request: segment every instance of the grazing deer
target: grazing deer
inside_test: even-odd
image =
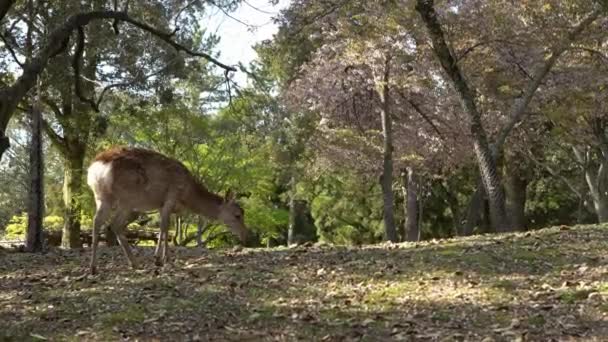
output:
[[[92,250],[90,268],[91,275],[96,273],[97,248],[100,229],[109,223],[116,234],[119,243],[131,266],[137,269],[137,263],[123,234],[123,228],[135,217],[134,213],[156,210],[160,210],[160,233],[155,252],[156,264],[160,266],[167,260],[168,232],[171,214],[184,210],[222,221],[238,236],[242,243],[247,243],[250,234],[244,223],[244,212],[233,199],[225,199],[209,191],[199,183],[181,162],[150,150],[126,147],[115,147],[99,153],[88,169],[87,182],[94,193],[96,208],[92,234]]]

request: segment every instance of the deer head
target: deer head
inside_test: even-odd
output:
[[[242,244],[246,245],[249,243],[250,235],[249,231],[245,225],[244,220],[244,211],[236,201],[233,192],[230,190],[219,209],[218,219],[227,225],[232,232],[238,236]]]

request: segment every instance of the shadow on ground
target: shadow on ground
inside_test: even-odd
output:
[[[476,237],[427,243],[373,246],[357,248],[318,246],[272,249],[204,251],[193,249],[173,249],[173,260],[162,269],[153,267],[152,248],[138,248],[136,252],[146,267],[137,271],[129,270],[119,248],[103,248],[100,258],[100,275],[87,277],[88,252],[53,251],[44,255],[34,255],[0,252],[0,340],[186,340],[246,340],[405,341],[484,340],[488,341],[535,340],[603,340],[608,334],[608,229],[594,227],[550,228],[539,232]]]

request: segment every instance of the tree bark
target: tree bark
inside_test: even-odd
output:
[[[507,203],[507,210],[511,222],[510,226],[517,230],[525,230],[527,223],[525,212],[525,207],[527,195],[526,190],[528,182],[520,173],[519,170],[507,167],[506,183]]]
[[[392,121],[390,113],[390,96],[389,92],[390,70],[390,59],[388,56],[386,59],[381,96],[382,101],[381,116],[383,132],[383,172],[380,180],[383,196],[383,209],[384,207],[383,217],[386,239],[392,242],[398,242],[398,238],[394,218],[394,196],[392,187],[393,179],[393,144]]]
[[[419,210],[420,206],[418,193],[419,185],[418,178],[413,168],[409,167],[407,169],[406,175],[407,203],[406,229],[407,235],[407,241],[419,241],[420,237]]]
[[[4,18],[8,12],[15,2],[15,0],[4,0],[0,1],[0,20],[4,19]]]
[[[288,246],[292,245],[296,243],[295,238],[296,234],[297,216],[298,212],[297,208],[297,204],[295,199],[296,183],[295,173],[296,172],[292,171],[292,175],[290,179],[290,185],[289,183],[290,188],[289,193],[289,220],[288,225],[287,244]]]
[[[32,107],[31,112],[31,133],[30,156],[30,182],[29,197],[28,220],[25,249],[29,252],[40,252],[43,248],[43,229],[44,207],[43,161],[42,150],[41,115],[39,103]]]
[[[30,157],[30,180],[28,214],[28,224],[26,234],[25,250],[29,252],[40,252],[43,248],[43,229],[44,207],[43,161],[42,150],[41,107],[41,93],[40,84],[38,84],[38,90],[36,98],[29,111],[31,128]],[[33,51],[33,28],[31,23],[28,24],[25,47],[27,60],[31,60]],[[29,17],[34,17],[35,13],[33,0],[27,1],[27,9]],[[12,4],[11,0],[2,4],[2,9],[0,15],[3,17]],[[8,2],[8,8],[4,9]]]
[[[482,213],[484,206],[485,192],[480,179],[476,190],[473,194],[470,200],[467,208],[466,219],[464,224],[462,228],[462,236],[468,236],[473,235],[475,228],[480,226],[481,222]]]
[[[432,0],[417,0],[416,9],[420,14],[429,32],[435,53],[439,60],[444,70],[448,75],[459,96],[462,107],[469,117],[470,123],[470,130],[473,140],[474,151],[477,159],[482,181],[488,197],[492,222],[497,231],[508,231],[508,224],[505,205],[505,198],[498,172],[498,168],[481,121],[481,116],[476,106],[474,96],[467,83],[454,57],[446,44],[443,31],[433,7],[434,3]]]
[[[64,165],[64,186],[63,190],[64,204],[64,224],[62,242],[62,247],[67,248],[81,248],[81,243],[80,238],[81,222],[80,218],[82,206],[81,204],[82,196],[83,165],[84,163],[84,149],[71,150],[69,155],[65,156]]]

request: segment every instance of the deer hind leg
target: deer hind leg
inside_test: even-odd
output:
[[[133,269],[137,269],[138,264],[132,253],[129,245],[124,233],[127,225],[131,222],[137,217],[135,212],[129,211],[119,211],[116,215],[112,223],[111,227],[114,232],[121,247],[124,253],[127,258],[130,265]]]
[[[169,201],[160,209],[160,230],[159,243],[157,247],[155,255],[156,259],[156,265],[161,266],[167,261],[168,237],[168,233],[170,222],[170,216],[173,210],[173,205],[171,201]]]
[[[104,202],[98,202],[97,209],[95,214],[93,227],[92,232],[92,248],[90,264],[90,274],[94,275],[97,271],[96,267],[97,259],[97,250],[99,239],[99,232],[105,225],[109,220],[111,212],[111,207],[108,203]]]

